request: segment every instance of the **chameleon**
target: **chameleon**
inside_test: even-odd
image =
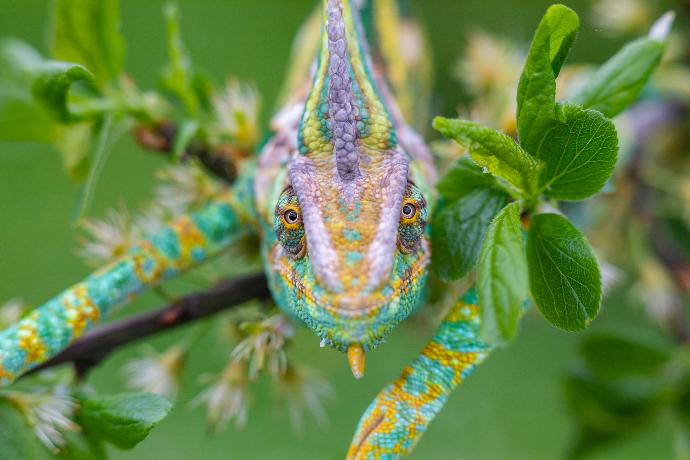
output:
[[[239,164],[239,179],[196,213],[178,219],[132,248],[128,253],[69,288],[0,333],[0,385],[6,385],[63,350],[119,305],[228,249],[250,234],[258,235],[264,269],[274,301],[280,309],[320,337],[322,345],[344,352],[355,379],[364,377],[366,356],[382,346],[395,327],[426,304],[431,253],[430,218],[437,170],[427,144],[407,120],[418,117],[424,96],[425,54],[420,29],[408,13],[404,0],[324,0],[298,37],[294,67],[289,76],[282,105],[271,122],[272,135],[256,157]],[[347,454],[347,459],[393,459],[410,453],[454,388],[460,384],[491,351],[492,346],[479,338],[480,321],[475,290],[471,288],[453,302],[431,340],[395,381],[383,388],[361,417]]]

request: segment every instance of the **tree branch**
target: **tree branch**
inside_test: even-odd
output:
[[[270,296],[266,279],[262,273],[224,281],[207,291],[190,294],[165,307],[103,326],[90,332],[48,361],[30,371],[26,375],[66,363],[73,363],[78,376],[82,377],[93,367],[97,365],[118,348],[170,329],[176,328],[221,312],[253,299],[264,299]]]
[[[249,154],[229,146],[221,146],[213,148],[197,140],[192,140],[185,150],[182,159],[196,158],[207,170],[228,183],[233,183],[237,175],[235,160],[245,157]],[[179,129],[175,123],[164,122],[154,125],[144,125],[137,127],[134,133],[136,140],[143,148],[165,154],[169,156],[173,154],[175,143]]]

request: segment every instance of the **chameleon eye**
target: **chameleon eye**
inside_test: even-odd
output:
[[[292,209],[288,209],[290,210],[285,211],[284,216],[283,214],[285,221],[289,224],[293,224],[297,222],[299,218],[299,216],[298,212]]]
[[[406,203],[403,207],[401,213],[402,213],[402,217],[406,219],[412,219],[416,214],[416,207],[415,205],[410,203]]]
[[[398,233],[398,248],[403,253],[414,253],[419,247],[426,228],[427,213],[426,206],[426,202],[420,190],[412,183],[408,183],[403,199],[403,205],[400,212],[401,215]]]
[[[281,195],[276,206],[274,220],[274,229],[278,240],[288,257],[295,259],[303,257],[306,252],[306,242],[304,226],[301,219],[301,213],[297,197],[293,189],[289,186]]]

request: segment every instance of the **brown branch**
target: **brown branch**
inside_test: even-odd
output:
[[[233,183],[237,175],[236,161],[247,156],[249,154],[227,145],[220,146],[213,148],[197,140],[192,140],[185,150],[182,160],[193,158],[197,159],[207,170],[228,183]],[[134,134],[137,141],[143,148],[171,156],[173,152],[175,143],[179,129],[175,123],[163,122],[153,125],[143,125],[136,128]]]
[[[182,297],[171,305],[103,326],[90,332],[48,361],[30,371],[26,375],[66,363],[72,363],[76,369],[77,375],[81,377],[117,349],[145,338],[199,320],[226,310],[253,299],[264,299],[270,297],[266,279],[262,273],[224,281],[207,291],[192,294]]]

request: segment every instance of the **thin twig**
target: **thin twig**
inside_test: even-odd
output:
[[[270,296],[266,279],[262,273],[238,278],[222,282],[207,291],[190,294],[163,308],[124,319],[96,329],[86,335],[48,361],[30,371],[26,375],[66,363],[72,363],[79,377],[83,377],[90,369],[97,365],[117,349],[145,338],[221,312],[253,299],[264,299]]]
[[[221,146],[213,148],[197,140],[192,140],[185,150],[181,160],[195,158],[210,172],[221,179],[229,183],[233,183],[237,175],[237,169],[234,161],[247,156],[249,154],[229,146]],[[137,127],[134,133],[136,140],[143,148],[165,154],[169,156],[173,154],[175,143],[179,129],[176,124],[166,122],[153,125],[144,125]]]

